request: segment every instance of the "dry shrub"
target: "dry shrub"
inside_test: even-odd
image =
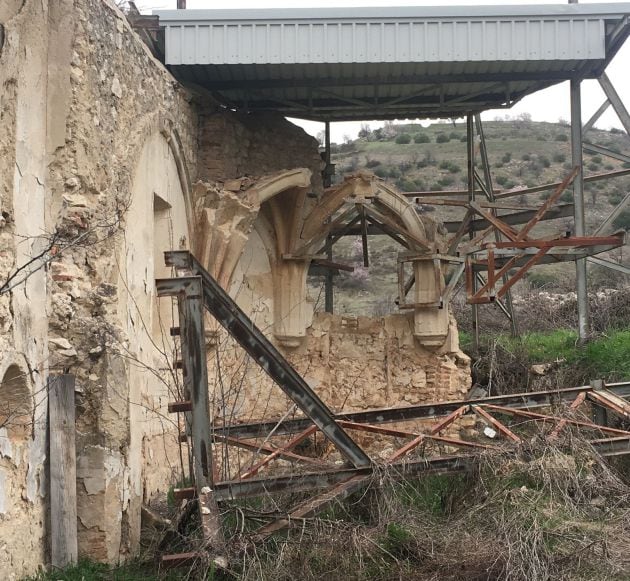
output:
[[[550,331],[560,328],[577,329],[577,300],[574,293],[555,294],[524,286],[515,297],[515,311],[520,333],[543,331]],[[601,333],[609,329],[621,329],[630,327],[630,287],[626,286],[619,289],[608,289],[589,294],[589,307],[592,332]],[[506,333],[510,331],[510,323],[497,305],[480,305],[479,311],[479,323],[482,334]],[[472,332],[471,306],[466,303],[464,293],[459,293],[451,303],[460,331]]]
[[[387,468],[378,473],[367,490],[338,503],[319,517],[298,521],[288,534],[277,535],[260,544],[252,544],[246,525],[229,535],[232,551],[230,578],[248,580],[330,579],[334,580],[395,579],[461,581],[466,580],[625,580],[630,566],[630,487],[576,434],[567,427],[553,446],[535,432],[517,451],[485,453],[479,457],[473,473],[432,476],[413,481],[395,482]],[[275,500],[268,505],[283,511],[282,501]]]

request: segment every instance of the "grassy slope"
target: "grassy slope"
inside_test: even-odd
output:
[[[392,128],[398,133],[425,134],[431,143],[396,144],[394,135],[382,141],[357,140],[340,147],[333,156],[338,178],[344,174],[364,169],[381,174],[401,188],[412,191],[428,189],[465,189],[466,171],[466,144],[460,140],[466,134],[464,125],[447,123],[423,128],[419,125],[397,125]],[[570,153],[568,140],[569,128],[559,124],[518,121],[494,121],[484,126],[495,188],[532,185],[560,181],[570,170]],[[371,260],[367,279],[358,281],[343,272],[336,281],[336,309],[339,313],[377,315],[397,310],[393,302],[397,295],[395,265],[399,247],[387,237],[374,237],[370,239]],[[630,175],[586,186],[586,210],[588,226],[591,232],[630,188]],[[571,263],[539,267],[530,272],[530,281],[542,283],[563,282],[569,289],[572,285],[573,269]],[[596,130],[588,135],[591,142],[627,153],[630,149],[630,139],[622,134]],[[599,156],[585,155],[586,175],[625,168],[624,163]],[[335,245],[335,258],[359,265],[360,256],[353,247],[353,239],[346,238]],[[546,236],[573,228],[571,218],[541,223],[534,231],[535,235]],[[539,207],[546,194],[511,197],[511,202],[523,207]],[[463,210],[455,208],[440,207],[432,214],[443,221],[462,219]],[[439,134],[454,135],[448,143],[435,143]],[[311,284],[317,288],[322,280],[312,279]],[[314,287],[314,297],[319,293]]]

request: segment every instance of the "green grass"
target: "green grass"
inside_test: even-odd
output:
[[[174,581],[178,578],[175,573],[167,575],[158,575],[151,563],[132,562],[118,566],[112,566],[87,560],[80,560],[77,565],[61,570],[42,572],[34,576],[26,578],[22,581],[159,581]]]
[[[588,369],[592,377],[630,379],[630,330],[611,330],[583,346],[578,345],[578,337],[576,331],[565,329],[560,329],[552,332],[540,332],[530,333],[518,338],[503,335],[499,337],[499,345],[510,351],[525,350],[530,361],[534,364],[564,360],[566,365],[578,365]],[[464,348],[471,347],[472,339],[470,333],[460,332],[460,345]]]

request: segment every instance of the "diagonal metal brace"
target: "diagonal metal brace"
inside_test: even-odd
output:
[[[228,294],[188,251],[170,251],[165,253],[166,265],[190,270],[202,279],[204,306],[258,364],[315,424],[319,427],[322,432],[355,467],[366,467],[372,463],[367,455],[337,423],[331,411],[308,385],[265,335],[259,329]]]

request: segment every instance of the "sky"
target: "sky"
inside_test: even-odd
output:
[[[302,3],[295,0],[232,0],[228,3],[211,0],[187,0],[187,9],[210,9],[214,8],[247,9],[255,8],[358,7],[391,5],[404,6],[434,6],[496,4],[508,5],[531,4],[558,4],[562,2],[550,2],[542,0],[529,0],[525,2],[518,2],[514,0],[484,0],[480,2],[472,0],[437,1],[395,0],[312,0]],[[509,110],[485,111],[481,118],[488,120],[507,115],[513,117],[523,113],[530,113],[533,120],[555,122],[562,118],[566,120],[570,119],[569,98],[569,83],[565,82],[527,97]],[[630,107],[630,78],[628,74],[630,59],[630,38],[608,67],[607,73],[624,102]],[[604,95],[596,80],[587,80],[582,83],[582,114],[584,122],[594,113],[604,100]],[[362,124],[358,122],[342,122],[331,124],[331,138],[333,142],[341,142],[346,135],[354,138]],[[136,2],[143,13],[154,9],[176,9],[176,0],[141,0]],[[610,107],[595,126],[604,129],[622,126]],[[323,129],[323,124],[309,121],[292,120],[314,136]],[[383,124],[367,121],[373,129]],[[581,4],[602,3],[603,2],[580,2]]]

